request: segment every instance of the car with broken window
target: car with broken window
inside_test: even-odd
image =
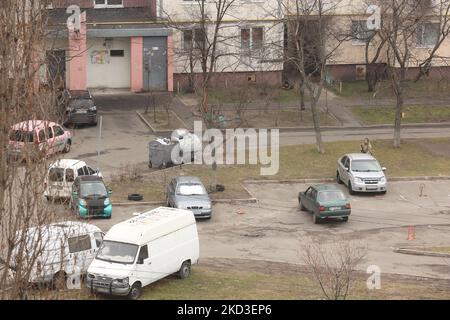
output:
[[[50,164],[44,185],[45,187],[44,195],[47,200],[58,199],[69,199],[72,194],[72,186],[75,180],[79,176],[88,176],[93,175],[101,177],[103,176],[99,169],[95,169],[89,165],[84,161],[76,159],[60,159]]]
[[[52,121],[42,120],[29,120],[15,124],[11,129],[9,138],[8,153],[8,161],[22,161],[27,158],[32,159],[39,159],[43,156],[49,156],[59,152],[67,153],[70,151],[72,143],[72,136],[71,132],[61,125]]]
[[[302,211],[307,211],[312,213],[314,223],[317,224],[324,219],[337,218],[347,222],[351,212],[351,204],[342,191],[336,185],[311,185],[306,191],[298,193],[298,199]]]
[[[212,215],[212,205],[207,191],[200,179],[198,177],[190,176],[179,176],[172,179],[168,185],[166,190],[167,200],[167,206],[177,208],[191,210],[194,214],[195,218],[203,218],[210,219]]]
[[[386,168],[381,166],[375,157],[369,154],[363,153],[351,153],[343,156],[338,159],[337,164],[336,179],[337,183],[346,185],[351,196],[357,192],[372,192],[387,193],[387,180],[385,174]]]
[[[65,123],[70,124],[80,124],[97,125],[97,108],[94,99],[89,90],[65,90],[63,94],[62,102],[61,104],[64,110],[65,114]]]
[[[112,204],[110,198],[112,191],[107,188],[102,177],[90,175],[92,176],[80,176],[75,179],[72,188],[72,195],[70,201],[70,208],[81,218],[92,218],[96,217],[111,218],[112,212]]]

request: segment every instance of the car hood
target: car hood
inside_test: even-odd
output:
[[[179,208],[183,208],[193,206],[204,206],[209,205],[212,203],[211,202],[208,195],[202,195],[188,196],[176,195],[175,198],[175,203]]]
[[[98,259],[94,259],[90,265],[88,269],[88,273],[91,273],[100,276],[115,278],[120,278],[118,279],[124,278],[129,276],[134,269],[134,264],[124,264],[104,261]]]
[[[385,177],[384,173],[383,171],[373,172],[358,172],[352,171],[353,176],[361,178],[380,178]]]

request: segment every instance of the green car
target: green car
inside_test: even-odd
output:
[[[72,194],[70,202],[70,206],[75,213],[81,218],[101,217],[106,218],[111,218],[112,212],[112,205],[110,198],[112,191],[107,189],[102,178],[97,176],[78,176],[75,180],[72,187]]]
[[[351,204],[340,189],[334,185],[315,185],[309,187],[305,192],[301,192],[298,194],[298,198],[302,211],[310,211],[313,215],[313,222],[316,224],[322,220],[328,218],[339,218],[344,221],[348,221],[348,218],[351,212]]]

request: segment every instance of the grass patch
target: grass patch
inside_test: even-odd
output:
[[[421,123],[444,122],[450,121],[450,106],[431,106],[409,105],[404,107],[405,116],[402,121],[404,123]],[[395,117],[395,107],[372,107],[354,106],[356,107],[348,107],[354,115],[356,115],[363,124],[393,124]]]
[[[328,87],[337,94],[343,97],[373,98],[378,99],[395,97],[390,80],[386,80],[379,82],[377,91],[375,96],[373,92],[368,92],[367,81],[346,81],[342,83],[342,92],[339,92],[339,85]],[[450,96],[450,81],[442,79],[443,80],[423,79],[417,82],[409,81],[405,82],[405,98],[444,98]]]
[[[288,109],[282,107],[279,109],[271,109],[266,112],[262,111],[247,111],[243,113],[240,120],[234,118],[235,116],[235,112],[222,112],[226,120],[226,128],[233,128],[239,127],[258,128],[281,127],[302,127],[313,126],[312,111],[309,109],[302,111],[290,108]],[[320,121],[321,125],[326,126],[330,126],[337,125],[337,121],[329,115],[322,111],[319,111]]]
[[[154,113],[151,109],[146,113],[142,113],[143,116],[150,124],[155,130],[174,130],[178,128],[185,127],[185,124],[181,122],[174,112],[170,110],[168,114],[164,111],[158,110]]]
[[[345,153],[359,152],[359,141],[345,141],[325,143],[326,154],[318,154],[314,145],[289,146],[280,148],[280,165],[278,173],[272,176],[260,176],[260,165],[242,165],[218,166],[217,173],[217,182],[226,186],[225,192],[219,192],[211,194],[212,199],[245,198],[249,196],[241,184],[242,180],[259,179],[276,179],[287,180],[307,178],[331,178],[335,176],[337,159]],[[435,154],[431,153],[425,146],[439,145],[443,143],[443,139],[420,139],[416,140],[404,140],[401,149],[393,149],[391,140],[384,140],[372,141],[374,153],[381,165],[387,167],[387,176],[403,177],[408,176],[429,176],[450,175],[450,156]],[[113,201],[127,201],[127,194],[137,192],[144,195],[144,201],[163,201],[165,197],[165,187],[171,178],[181,174],[198,176],[203,182],[207,188],[213,180],[213,174],[210,167],[199,165],[188,165],[180,167],[175,167],[170,170],[157,171],[134,181],[127,182],[113,179],[110,185],[114,189]]]
[[[170,299],[175,300],[204,299],[223,300],[238,299],[261,300],[324,299],[318,284],[311,274],[306,272],[300,267],[295,267],[288,265],[271,263],[270,271],[252,267],[256,262],[247,263],[242,267],[238,261],[238,267],[231,269],[205,265],[197,265],[192,268],[192,276],[184,280],[179,280],[174,277],[168,277],[145,288],[141,299]],[[381,290],[368,290],[366,285],[367,275],[356,275],[347,299],[449,299],[448,285],[437,286],[428,284],[431,280],[423,281],[401,278],[385,275]]]

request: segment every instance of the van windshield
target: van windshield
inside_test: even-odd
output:
[[[49,172],[49,180],[52,182],[63,182],[64,180],[64,169],[60,168],[51,168]]]
[[[107,192],[106,188],[104,184],[100,182],[83,182],[85,183],[81,183],[80,187],[81,195],[82,198],[95,196],[100,197],[107,197]]]
[[[10,140],[12,141],[21,142],[25,142],[25,143],[29,142],[33,142],[33,132],[19,130],[15,130],[11,132],[10,136]]]
[[[127,264],[131,264],[134,262],[138,249],[138,245],[131,244],[112,241],[105,240],[97,254],[96,258],[100,260],[111,262]]]

